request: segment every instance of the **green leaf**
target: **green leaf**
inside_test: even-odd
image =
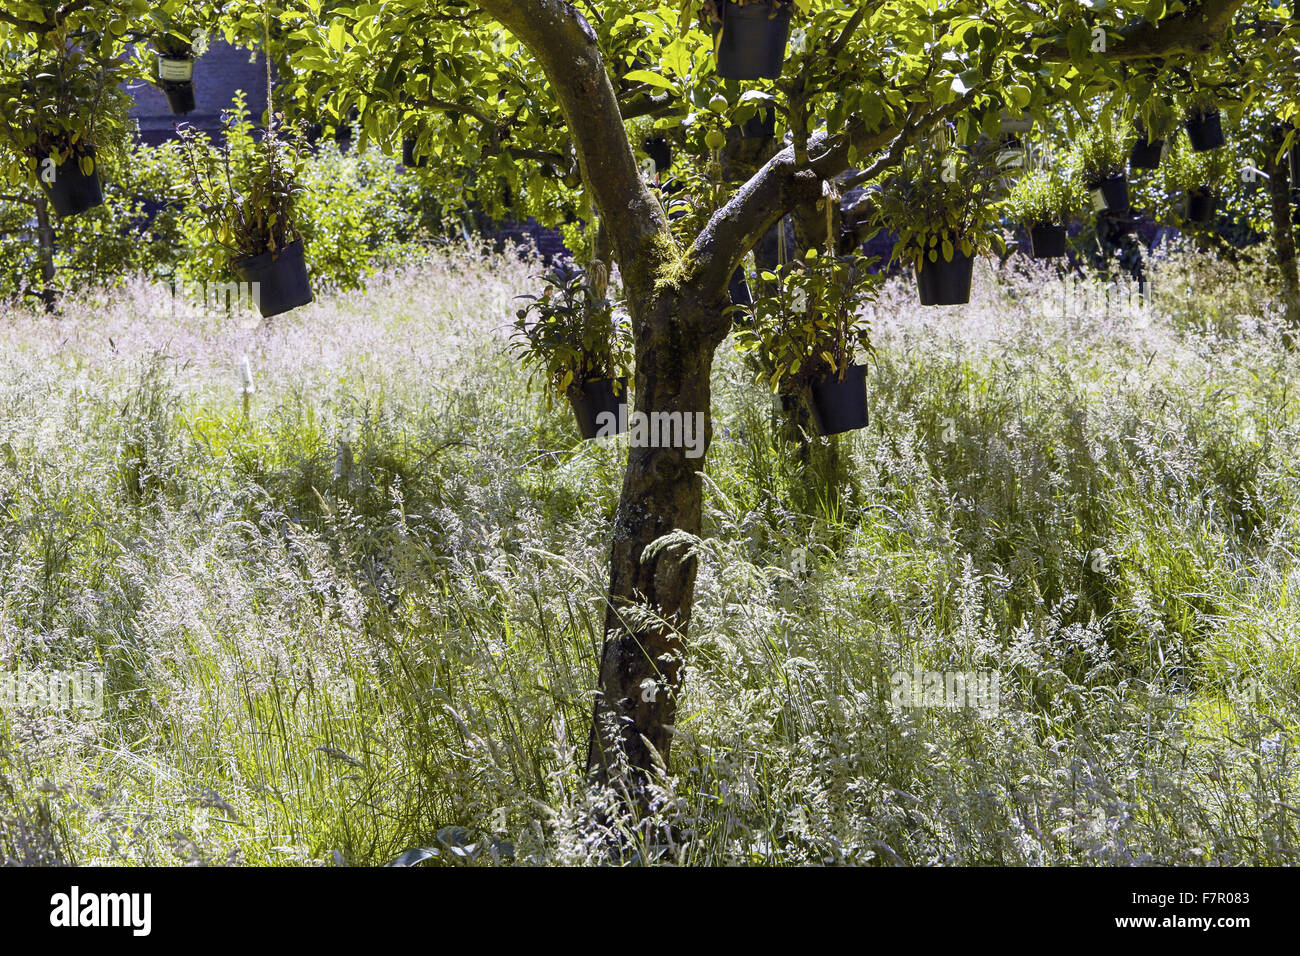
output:
[[[674,89],[674,83],[661,75],[643,69],[631,71],[624,76],[624,79],[633,82],[637,82],[646,83],[660,89]]]
[[[335,20],[330,29],[328,39],[328,45],[337,52],[342,53],[345,48],[347,36],[347,32],[344,23],[340,20]]]

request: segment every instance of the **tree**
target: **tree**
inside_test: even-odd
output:
[[[1151,1],[1136,21],[1096,0],[1043,4],[1003,0],[938,4],[906,0],[845,5],[829,0],[796,0],[798,31],[781,80],[742,93],[737,83],[714,77],[709,35],[696,19],[697,4],[567,3],[560,0],[488,0],[431,4],[407,0],[378,7],[325,8],[316,0],[284,13],[300,95],[329,86],[335,111],[356,105],[366,135],[389,142],[417,126],[432,155],[429,182],[448,172],[455,189],[491,199],[494,176],[509,182],[516,202],[531,213],[595,215],[621,273],[634,325],[636,411],[704,413],[711,439],[709,376],[715,351],[729,333],[727,283],[741,258],[786,214],[799,210],[810,234],[824,183],[858,167],[851,183],[876,181],[940,124],[952,124],[961,143],[995,131],[1003,110],[1045,112],[1054,105],[1085,112],[1098,94],[1112,97],[1130,120],[1148,106],[1160,77],[1216,50],[1247,0]],[[701,464],[676,448],[631,447],[612,535],[606,629],[587,765],[594,781],[617,784],[643,807],[655,765],[668,760],[681,690],[696,573],[695,541],[701,533]],[[734,191],[707,174],[692,184],[694,196],[713,198],[696,216],[670,222],[660,196],[644,176],[629,122],[648,119],[706,168],[717,140],[708,136],[772,103],[784,115],[791,138]]]
[[[704,415],[706,448],[711,435],[709,378],[715,352],[731,330],[726,287],[742,257],[791,212],[802,249],[818,244],[835,222],[818,204],[851,185],[882,185],[910,151],[952,141],[960,148],[997,135],[1005,113],[1090,117],[1099,105],[1127,121],[1151,122],[1168,109],[1167,98],[1187,99],[1223,71],[1227,39],[1234,66],[1253,80],[1289,61],[1292,76],[1277,81],[1283,121],[1294,119],[1294,46],[1236,26],[1270,16],[1265,0],[1146,0],[1136,18],[1102,0],[955,0],[941,5],[929,0],[794,0],[796,27],[780,79],[746,86],[716,77],[706,3],[593,0],[402,0],[354,5],[332,0],[283,0],[269,9],[259,0],[237,0],[222,7],[228,38],[268,42],[282,67],[281,104],[321,102],[337,120],[356,114],[362,136],[392,148],[411,135],[429,164],[421,179],[447,206],[473,201],[495,215],[511,209],[560,225],[586,258],[617,263],[633,321],[635,411]],[[685,457],[685,448],[634,446],[629,454],[611,545],[608,605],[587,766],[595,782],[619,786],[633,806],[646,807],[654,770],[669,758],[686,657],[702,518],[702,460]],[[754,156],[745,181],[734,187],[721,173],[727,132],[762,109],[778,110],[789,138]],[[689,201],[673,219],[646,171],[641,137],[653,128],[688,157],[676,169]],[[25,2],[0,15],[8,39],[43,36],[49,2]],[[68,17],[105,5],[71,0],[61,8]],[[141,16],[141,0],[116,0],[126,14]],[[857,225],[868,228],[880,218],[867,204]]]
[[[52,309],[55,298],[54,229],[47,210],[49,189],[60,169],[98,175],[100,166],[111,168],[123,161],[129,134],[127,115],[130,101],[122,85],[152,77],[152,64],[138,44],[155,42],[179,21],[193,29],[205,29],[218,15],[212,0],[19,0],[0,11],[0,174],[11,191],[4,200],[31,206],[37,219],[43,300]]]

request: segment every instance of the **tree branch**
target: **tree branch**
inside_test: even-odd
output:
[[[855,146],[861,155],[875,153],[900,134],[895,127],[869,130],[860,120],[846,133],[832,136],[822,131],[809,139],[808,146],[812,158],[805,164],[796,163],[794,146],[788,146],[776,155],[746,183],[742,185],[728,202],[714,214],[691,248],[687,257],[693,272],[693,283],[699,295],[713,297],[722,293],[738,261],[766,231],[800,203],[814,202],[822,196],[822,181],[837,176],[848,168],[850,146]]]
[[[1134,60],[1206,53],[1222,38],[1236,13],[1244,4],[1246,0],[1203,0],[1181,13],[1171,15],[1154,22],[1142,20],[1117,30],[1121,42],[1107,48],[1106,57],[1117,60]],[[1039,56],[1046,60],[1058,61],[1071,59],[1068,49],[1061,43],[1039,51]]]
[[[647,297],[653,293],[652,283],[663,255],[663,239],[671,236],[664,211],[643,180],[624,127],[624,119],[592,26],[570,5],[559,0],[480,0],[480,6],[505,26],[531,52],[547,77],[572,137],[584,179],[599,214],[607,227],[630,294]]]

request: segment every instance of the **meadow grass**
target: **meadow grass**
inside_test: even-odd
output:
[[[910,281],[893,279],[876,304],[869,429],[800,449],[775,435],[771,397],[727,345],[719,354],[696,607],[672,765],[656,804],[667,842],[635,858],[682,863],[1078,864],[1297,862],[1300,601],[1297,358],[1281,349],[1277,314],[1258,266],[1225,267],[1185,250],[1156,264],[1154,297],[1139,306],[1096,282],[1070,292],[1049,269],[982,264],[969,308],[920,309]],[[548,408],[504,349],[513,296],[530,290],[536,263],[457,247],[273,321],[168,316],[164,289],[143,283],[67,302],[59,319],[8,306],[0,320],[0,657],[4,672],[102,671],[107,685],[102,715],[10,706],[0,710],[0,857],[5,863],[381,864],[417,847],[431,864],[578,863],[607,860],[585,825],[595,801],[581,775],[603,615],[608,541],[626,450],[624,439],[579,443],[568,408]],[[890,675],[916,668],[999,673],[998,713],[892,706]],[[242,394],[239,365],[247,357],[255,392]]]

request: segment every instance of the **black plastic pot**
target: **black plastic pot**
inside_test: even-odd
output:
[[[1066,255],[1066,245],[1067,235],[1065,226],[1051,226],[1037,225],[1030,228],[1031,253],[1033,259],[1042,259],[1060,257]]]
[[[571,389],[568,396],[578,422],[579,431],[583,440],[593,440],[600,434],[601,424],[598,417],[606,411],[614,415],[614,432],[605,431],[605,435],[621,433],[625,424],[625,416],[620,414],[620,407],[627,403],[627,377],[615,379],[608,378],[588,380],[581,388]]]
[[[923,260],[917,272],[918,288],[921,304],[926,306],[939,305],[961,305],[969,302],[973,271],[973,259],[956,250],[951,261],[945,261],[941,255],[937,262],[930,262],[928,258]]]
[[[196,109],[196,97],[193,83],[188,81],[162,82],[160,85],[168,101],[171,110],[174,115],[184,115]]]
[[[233,270],[240,279],[249,283],[258,283],[251,294],[262,316],[268,318],[310,303],[314,300],[305,261],[302,240],[297,240],[276,254],[269,252],[232,263]]]
[[[82,173],[78,157],[70,156],[54,167],[54,181],[47,184],[44,177],[46,157],[40,157],[39,173],[42,184],[46,186],[51,204],[59,217],[64,218],[77,215],[104,203],[97,165],[89,175]],[[95,154],[93,149],[87,154],[93,159]]]
[[[1201,115],[1189,117],[1185,123],[1185,127],[1193,150],[1198,152],[1211,150],[1223,146],[1226,142],[1222,128],[1220,115],[1218,111],[1212,111]]]
[[[668,171],[671,165],[671,148],[665,136],[661,135],[646,138],[643,145],[647,153],[654,161],[656,172],[661,173]]]
[[[1211,191],[1204,189],[1198,189],[1187,192],[1187,220],[1193,223],[1204,224],[1211,222],[1216,210],[1216,198]]]
[[[729,293],[732,304],[740,306],[752,306],[753,300],[747,282],[743,267],[739,267],[733,274],[729,283]]]
[[[722,4],[722,26],[715,31],[716,71],[720,77],[740,80],[773,79],[780,76],[784,60],[791,15],[791,4],[782,4],[774,9],[771,3],[753,3],[743,7],[731,0]]]
[[[352,144],[353,136],[353,130],[351,124],[346,122],[342,122],[335,128],[334,139],[341,152],[347,152]]]
[[[1098,212],[1105,211],[1121,214],[1128,212],[1130,208],[1130,203],[1127,177],[1123,174],[1116,174],[1098,182],[1091,183],[1088,187],[1091,194],[1094,210]]]
[[[402,143],[402,165],[408,169],[423,168],[427,166],[427,158],[423,155],[417,156],[415,152],[417,145],[417,139],[414,137],[405,137]]]
[[[810,403],[816,424],[822,435],[828,436],[866,427],[868,423],[866,384],[867,366],[854,364],[846,368],[843,382],[832,375],[812,383],[810,387]]]
[[[1139,135],[1131,153],[1129,164],[1131,169],[1153,170],[1159,167],[1162,158],[1164,143],[1164,139],[1149,140],[1144,132],[1139,129]]]
[[[748,139],[769,139],[774,138],[776,125],[776,114],[774,109],[768,108],[759,108],[754,116],[739,125],[740,137]]]

